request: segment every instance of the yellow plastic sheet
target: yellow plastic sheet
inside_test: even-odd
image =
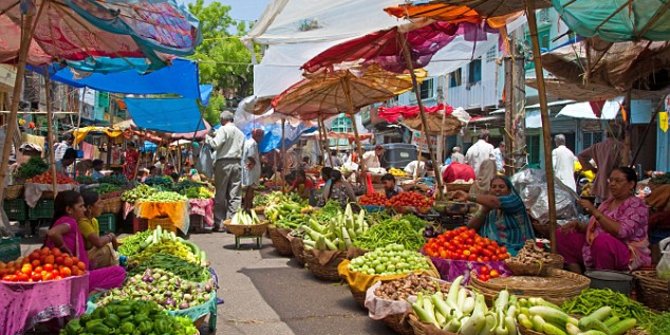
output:
[[[135,214],[141,218],[150,220],[163,217],[169,217],[173,225],[177,228],[183,231],[188,229],[185,227],[186,217],[188,214],[188,204],[185,200],[181,202],[164,203],[144,202],[137,203],[135,207]]]
[[[338,266],[338,272],[340,276],[346,280],[352,290],[356,292],[366,292],[368,288],[378,281],[388,281],[403,278],[409,275],[411,273],[406,273],[391,275],[370,275],[358,272],[349,271],[350,260],[343,260]],[[414,271],[418,274],[423,273],[433,277],[439,278],[439,274],[430,261],[431,268],[430,270]]]
[[[123,134],[123,130],[114,128],[89,126],[91,127],[85,127],[73,130],[73,134],[75,138],[74,143],[77,144],[83,141],[89,132],[93,131],[102,132],[111,138],[115,138]]]

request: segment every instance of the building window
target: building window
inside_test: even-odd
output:
[[[486,57],[487,63],[493,62],[496,60],[497,54],[497,46],[493,46],[492,48],[487,51]]]
[[[601,132],[584,132],[583,135],[583,148],[585,149],[590,147],[594,144],[601,142],[602,142],[603,138],[603,133]]]
[[[432,79],[427,79],[422,82],[420,86],[420,93],[421,99],[429,99],[434,97],[433,83],[433,79],[431,78]]]
[[[468,84],[474,84],[481,81],[481,59],[476,59],[469,64],[468,80]]]
[[[530,135],[526,137],[528,157],[528,163],[529,167],[534,168],[532,167],[539,168],[540,166],[540,147],[541,143],[539,135]]]
[[[461,85],[462,83],[462,71],[461,67],[450,74],[450,80],[449,87],[457,87]]]

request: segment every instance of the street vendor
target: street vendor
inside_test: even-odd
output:
[[[97,218],[102,214],[102,206],[98,194],[93,191],[86,191],[81,194],[84,202],[85,210],[85,215],[77,221],[78,227],[85,241],[85,245],[91,265],[91,269],[98,269],[119,264],[115,252],[119,244],[115,235],[111,232],[103,236],[100,236],[100,230]]]
[[[392,174],[388,173],[384,175],[383,175],[381,179],[382,184],[384,188],[385,194],[387,199],[389,199],[398,194],[403,192],[403,189],[396,184],[396,180],[394,176]]]
[[[369,151],[364,153],[362,159],[366,168],[381,168],[383,164],[381,164],[385,150],[381,145],[376,145],[373,151]]]
[[[249,210],[253,208],[253,203],[254,193],[259,184],[261,172],[260,156],[259,145],[263,139],[264,135],[264,130],[259,128],[251,130],[251,139],[246,140],[243,147],[242,156],[242,179],[243,199],[242,204],[245,210]]]
[[[566,264],[569,270],[580,273],[584,267],[601,270],[631,271],[651,264],[651,260],[648,237],[648,210],[643,200],[632,195],[637,182],[637,174],[631,167],[615,167],[607,178],[610,195],[597,209],[591,201],[584,199],[580,200],[580,205],[592,216],[587,224],[573,221],[559,228],[556,233],[557,250],[565,259]]]
[[[70,166],[72,166],[75,161],[77,157],[77,152],[76,150],[72,148],[68,148],[65,152],[61,160],[57,161],[56,164],[56,171],[59,173],[68,175],[67,171]]]
[[[341,172],[337,170],[332,170],[330,173],[331,184],[329,188],[325,189],[319,204],[321,207],[330,200],[338,201],[342,208],[346,207],[347,204],[355,203],[357,199],[356,196],[361,195],[367,192],[366,186],[362,186],[357,188],[352,185],[344,179]]]
[[[468,224],[468,227],[477,230],[480,235],[495,241],[505,247],[511,255],[515,256],[523,246],[526,240],[535,238],[531,222],[523,202],[509,179],[503,176],[494,176],[490,183],[490,190],[486,193],[472,195],[460,190],[454,192],[454,201],[468,201],[479,203],[481,207],[475,214]]]
[[[58,193],[54,203],[54,220],[48,231],[45,246],[52,248],[57,248],[66,253],[79,259],[85,266],[89,273],[89,293],[98,290],[106,290],[122,286],[127,274],[122,266],[112,266],[91,270],[91,264],[87,252],[84,238],[78,226],[77,220],[84,218],[86,215],[86,209],[83,199],[79,193],[75,191],[69,190]]]
[[[314,181],[313,182],[311,178],[307,177],[305,171],[301,169],[296,171],[293,180],[287,177],[287,181],[294,180],[289,184],[291,185],[288,192],[294,192],[298,194],[303,198],[306,199],[314,197],[314,192],[316,188]]]
[[[410,178],[415,179],[420,179],[426,176],[427,171],[432,171],[433,167],[432,162],[430,161],[415,160],[407,164],[404,170]]]

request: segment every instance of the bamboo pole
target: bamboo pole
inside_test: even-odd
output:
[[[526,0],[525,4],[533,50],[535,68],[542,124],[543,136],[544,159],[547,185],[548,205],[550,232],[551,249],[554,254],[557,250],[556,247],[556,210],[555,193],[554,174],[552,166],[551,145],[551,127],[549,119],[546,90],[543,74],[542,61],[539,43],[535,10],[534,0]]]
[[[28,12],[22,23],[22,32],[18,56],[18,60],[16,76],[12,94],[12,99],[10,111],[7,120],[7,124],[4,144],[2,150],[2,159],[0,162],[0,183],[4,183],[8,169],[8,161],[11,150],[13,136],[17,129],[17,117],[21,96],[21,92],[27,59],[33,28],[32,24],[34,14]],[[0,201],[4,200],[5,187],[0,187]],[[43,7],[45,2],[42,2],[40,9]],[[53,147],[49,150],[53,151]]]
[[[287,161],[286,156],[285,135],[286,119],[282,117],[282,123],[281,121],[282,126],[281,139],[281,155],[285,160],[283,164],[282,165],[282,178],[283,182],[282,188],[285,192],[286,190],[286,182],[284,179],[287,174],[286,172],[288,159]]]
[[[365,163],[363,159],[363,153],[361,145],[357,126],[354,114],[355,114],[355,110],[352,99],[351,94],[350,84],[348,80],[342,78],[341,82],[347,102],[348,111],[348,115],[352,122],[352,126],[354,133],[354,137],[357,148],[357,152],[359,157],[360,168],[362,173],[366,173],[366,168]]]
[[[421,97],[420,91],[413,65],[411,56],[405,34],[400,34],[401,43],[406,64],[410,74],[415,94],[419,108],[422,125],[431,160],[434,162],[433,169],[435,175],[435,179],[437,183],[437,188],[436,197],[438,200],[442,198],[443,192],[443,185],[441,176],[439,172],[439,166],[436,161],[436,157],[433,149],[431,145],[428,130],[427,120],[425,115],[425,111]]]
[[[622,160],[622,165],[627,166],[631,165],[632,142],[631,135],[632,137],[631,116],[631,102],[632,96],[630,88],[626,93],[624,104],[624,109],[627,116],[624,122],[624,154]]]
[[[141,160],[143,155],[140,153],[139,146],[136,146],[136,150],[138,150],[138,156],[137,161],[135,165],[133,174],[131,182],[137,179],[137,175]],[[142,142],[138,145],[143,145],[145,140],[146,140],[146,130],[145,130],[143,138],[141,141]]]
[[[319,116],[319,129],[323,132],[323,136],[324,140],[323,140],[322,144],[324,151],[328,156],[329,161],[332,169],[333,167],[334,169],[333,158],[330,152],[329,145],[329,140],[327,134],[327,130],[322,116]]]
[[[50,140],[54,139],[53,124],[52,103],[51,94],[51,82],[48,70],[45,75],[46,104],[47,112],[47,119],[48,137]],[[57,174],[55,157],[55,153],[53,149],[49,151],[51,164],[52,184],[54,195],[55,197],[58,193],[57,184]],[[76,159],[74,164],[75,164],[74,168],[76,169]]]

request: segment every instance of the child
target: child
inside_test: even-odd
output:
[[[82,235],[79,230],[77,220],[85,217],[86,211],[83,199],[79,193],[75,191],[68,190],[63,192],[58,193],[54,203],[54,220],[47,234],[45,245],[51,248],[56,247],[69,254],[78,258],[85,265],[87,269],[90,269],[90,262],[85,247],[85,242]],[[100,289],[105,290],[120,287],[124,282],[126,275],[125,270],[119,266],[111,266],[109,267],[93,270],[89,270],[89,292]]]
[[[100,203],[98,194],[92,191],[88,191],[82,194],[85,208],[85,217],[78,219],[78,227],[85,241],[85,245],[91,264],[91,269],[98,269],[114,265],[118,265],[118,259],[114,251],[118,246],[118,242],[114,233],[109,233],[104,236],[100,236],[100,231],[98,222],[96,218],[102,214],[102,207]]]

